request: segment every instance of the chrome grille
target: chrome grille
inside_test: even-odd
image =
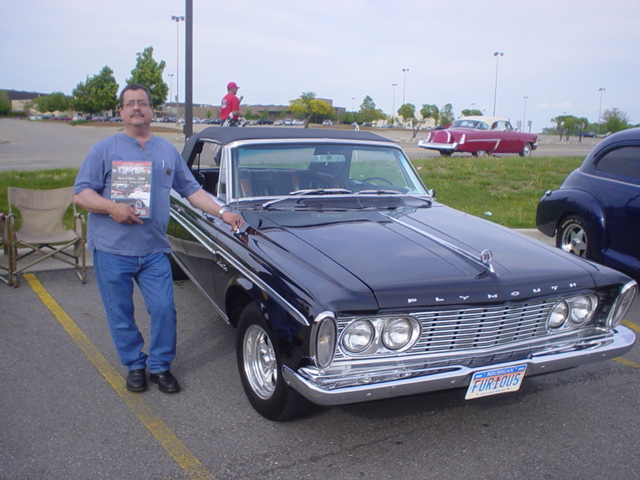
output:
[[[454,351],[490,348],[543,336],[547,334],[546,325],[546,318],[555,302],[546,301],[531,304],[517,305],[505,305],[497,307],[464,309],[452,311],[444,311],[421,313],[414,316],[421,322],[422,332],[419,340],[413,348],[412,352],[437,353],[446,353]]]
[[[421,323],[421,333],[419,341],[403,355],[420,354],[448,354],[465,351],[466,353],[499,347],[513,343],[536,339],[547,335],[546,318],[557,301],[557,299],[529,303],[422,312],[410,314]],[[355,318],[341,318],[338,323],[339,335]],[[345,356],[338,346],[335,359],[339,361],[348,358],[364,358],[357,355]]]

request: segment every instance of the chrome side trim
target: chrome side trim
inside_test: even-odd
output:
[[[307,318],[298,310],[275,290],[257,276],[243,266],[224,250],[214,247],[206,237],[189,222],[172,209],[170,209],[170,215],[175,220],[192,235],[199,240],[202,245],[214,255],[219,255],[235,269],[273,298],[289,313],[300,323],[305,326],[309,326],[310,324]]]
[[[538,354],[527,360],[502,363],[473,368],[454,366],[447,368],[428,369],[416,372],[414,376],[378,383],[372,383],[329,390],[321,388],[291,368],[284,366],[282,372],[285,380],[289,386],[315,404],[326,406],[342,405],[430,392],[467,386],[474,372],[523,364],[527,364],[526,377],[572,368],[588,363],[615,358],[629,352],[635,341],[635,334],[627,327],[619,327],[611,336],[574,345],[573,350]]]
[[[387,214],[388,218],[397,223],[433,241],[457,254],[462,257],[465,258],[481,268],[483,270],[495,275],[496,274],[492,265],[486,265],[478,255],[478,257],[463,249],[434,235],[429,233],[424,230],[409,224],[397,218]]]

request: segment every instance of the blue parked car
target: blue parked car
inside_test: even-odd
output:
[[[559,189],[545,193],[537,206],[537,229],[549,236],[556,236],[556,245],[564,250],[614,268],[636,277],[640,277],[640,128],[633,128],[616,133],[602,140],[586,158],[582,165],[568,176]]]

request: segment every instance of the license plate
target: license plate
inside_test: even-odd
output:
[[[483,371],[474,373],[468,388],[465,399],[470,399],[509,392],[517,391],[520,387],[526,371],[526,365],[515,365],[517,366],[504,367],[496,369]]]

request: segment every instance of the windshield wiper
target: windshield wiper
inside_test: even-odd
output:
[[[352,194],[353,192],[347,189],[337,188],[328,188],[326,189],[321,188],[317,189],[308,189],[298,190],[291,192],[287,195],[282,196],[276,199],[266,202],[262,206],[263,208],[267,208],[275,204],[280,203],[287,200],[291,200],[293,196],[294,197],[298,197],[312,195],[331,195]]]
[[[383,194],[381,195],[387,194],[398,195],[403,193],[401,192],[396,190],[384,189],[364,189],[366,190],[361,190],[356,192],[356,194],[360,195],[361,194]]]

